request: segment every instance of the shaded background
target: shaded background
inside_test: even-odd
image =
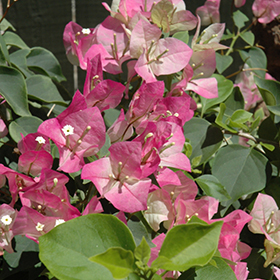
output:
[[[24,40],[29,47],[40,46],[50,50],[57,58],[61,64],[63,73],[67,79],[63,84],[72,95],[75,92],[73,76],[73,67],[68,61],[66,57],[62,39],[63,33],[65,26],[69,21],[74,20],[84,28],[93,27],[102,22],[109,14],[102,5],[101,2],[107,2],[110,6],[111,0],[25,0],[20,0],[11,7],[6,17],[13,25],[16,29],[17,34]],[[261,26],[254,30],[259,44],[266,45],[266,50],[272,54],[272,59],[269,59],[269,68],[276,68],[272,72],[280,75],[279,66],[279,59],[276,58],[279,53],[279,49],[275,48],[273,36],[275,32],[270,30],[276,25],[269,24],[264,28]],[[226,22],[228,29],[231,25],[230,7],[231,5],[231,0],[221,0],[221,22]],[[187,9],[194,13],[196,8],[204,4],[205,0],[185,0]],[[251,19],[252,15],[251,7],[254,0],[247,0],[245,5],[241,10]],[[82,90],[85,77],[85,72],[78,69],[78,88]],[[7,0],[1,0],[3,12],[6,10]],[[280,33],[276,33],[277,38],[280,38]],[[237,60],[235,65],[241,65]],[[279,23],[275,22],[277,27]]]

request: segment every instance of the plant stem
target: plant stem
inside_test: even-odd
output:
[[[18,0],[14,0],[10,5],[10,0],[8,0],[7,5],[5,12],[0,20],[0,25],[1,23],[6,16],[9,10],[15,2],[19,1]]]

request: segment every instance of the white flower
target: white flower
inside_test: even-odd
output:
[[[62,129],[63,133],[64,131],[65,136],[71,135],[74,134],[74,127],[73,127],[70,125],[65,125]]]
[[[5,225],[10,225],[12,222],[12,218],[8,215],[4,215],[3,217],[2,215],[1,222]]]
[[[45,144],[46,140],[41,136],[37,136],[35,140],[36,141],[40,144]]]
[[[43,229],[45,225],[38,222],[36,228],[37,231],[43,231]]]
[[[65,222],[65,220],[63,219],[57,219],[55,223],[55,227]]]
[[[84,35],[89,35],[91,32],[92,31],[88,28],[84,28],[83,27],[82,32]]]

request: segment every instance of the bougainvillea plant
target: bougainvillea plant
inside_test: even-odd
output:
[[[0,143],[0,231],[1,279],[82,279],[127,279],[131,280],[186,279],[206,280],[217,279],[280,279],[280,178],[280,129],[280,84],[268,73],[266,56],[250,29],[256,22],[268,24],[280,14],[280,0],[254,1],[252,22],[239,9],[246,1],[232,1],[233,30],[220,21],[220,0],[207,0],[194,14],[187,10],[184,0],[113,0],[112,5],[102,3],[109,15],[97,27],[85,28],[74,22],[69,22],[65,27],[63,39],[67,57],[71,63],[86,71],[85,86],[74,93],[64,93],[58,83],[65,80],[58,62],[52,53],[41,47],[29,48],[17,34],[11,24],[5,18],[1,18],[0,55],[0,92],[1,96]],[[236,72],[232,55],[239,56],[242,62]]]

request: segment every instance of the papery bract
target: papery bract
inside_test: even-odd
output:
[[[191,218],[193,216],[197,216],[198,218],[207,222],[209,222],[215,213],[217,212],[219,201],[214,198],[210,197],[203,197],[198,200],[182,200],[179,196],[179,200],[178,197],[175,202],[176,216],[176,224],[184,224],[188,222]]]
[[[18,169],[19,171],[29,175],[30,173],[34,176],[38,176],[43,168],[51,168],[53,163],[53,159],[50,153],[49,153],[45,151],[27,151],[19,157],[18,164]]]
[[[102,206],[98,198],[96,197],[98,196],[94,196],[89,202],[83,212],[82,215],[85,215],[95,213],[100,213],[104,211]]]
[[[109,148],[110,154],[110,158],[103,158],[86,165],[83,168],[81,177],[84,179],[88,179],[92,181],[101,195],[107,199],[118,209],[125,212],[130,212],[130,213],[146,209],[147,196],[151,185],[150,179],[141,179],[142,172],[140,167],[141,161],[141,144],[136,142],[119,142],[114,144]]]
[[[178,72],[184,68],[187,64],[192,54],[192,50],[183,42],[175,38],[167,38],[163,39],[160,39],[147,49],[144,49],[135,66],[136,72],[148,83],[156,81],[155,76],[163,75],[167,75]]]
[[[211,77],[211,75],[215,72],[216,68],[216,58],[215,51],[212,49],[205,49],[205,50],[193,52],[191,59],[189,64],[192,66],[193,70],[193,76],[195,77],[206,78]]]
[[[148,209],[144,212],[144,216],[147,221],[151,227],[154,231],[158,231],[160,228],[159,226],[161,222],[170,220],[172,221],[174,217],[172,202],[169,193],[163,189],[157,189],[148,195],[147,206],[148,204]]]
[[[59,172],[49,169],[43,169],[41,173],[41,175],[37,183],[33,186],[31,187],[37,190],[44,190],[49,192],[57,196],[62,200],[68,201],[69,199],[69,194],[65,186],[65,185],[69,180],[69,178],[65,175]]]
[[[92,59],[88,59],[87,65],[87,69],[86,77],[83,89],[83,92],[84,96],[87,96],[91,91],[94,88],[101,82],[103,81],[103,74],[102,67],[101,58],[100,54],[95,55]]]
[[[278,211],[278,207],[275,201],[271,196],[259,193],[257,198],[254,204],[254,206],[250,214],[253,218],[250,222],[248,226],[251,232],[263,234],[265,229],[263,229],[263,226],[269,226],[269,222],[268,222],[271,216],[271,213]]]
[[[0,138],[1,138],[5,137],[8,133],[8,130],[5,123],[1,118],[0,120]]]
[[[104,71],[114,74],[122,73],[121,64],[125,61],[131,58],[128,52],[128,43],[129,45],[128,37],[125,31],[125,26],[118,20],[110,16],[108,16],[96,29],[96,44],[92,45],[86,54],[83,60],[91,59],[99,53],[101,57],[102,66]]]
[[[38,238],[42,235],[48,232],[53,228],[54,228],[56,223],[57,217],[51,217],[45,216],[35,210],[30,208],[26,206],[23,206],[20,210],[15,221],[14,226],[14,235],[24,235],[38,243]]]
[[[237,8],[241,7],[242,6],[246,3],[246,0],[234,0],[234,3]]]
[[[51,151],[50,144],[49,140],[47,136],[41,133],[35,132],[37,133],[30,133],[24,137],[22,134],[22,138],[18,143],[18,148],[19,150],[22,154],[28,151],[35,151],[44,150],[50,153]]]
[[[18,194],[20,191],[24,191],[33,186],[36,184],[36,181],[32,178],[28,176],[15,171],[1,164],[0,165],[0,174],[5,176],[8,180],[9,184],[9,190],[11,194],[12,198],[11,203],[10,201],[10,206],[14,206],[14,205],[18,198]]]
[[[129,106],[129,109],[126,115],[128,120],[130,124],[134,124],[132,125],[137,128],[137,127],[143,120],[143,119],[147,118],[150,111],[152,111],[157,102],[163,97],[164,89],[164,82],[160,81],[155,81],[157,82],[149,83],[143,83],[138,90],[134,95]]]
[[[75,65],[79,65],[79,59],[80,61],[86,52],[95,41],[94,29],[85,29],[76,23],[71,21],[65,27],[63,35],[63,41],[66,52],[67,57],[70,62]]]
[[[278,0],[255,0],[252,7],[253,14],[257,17],[259,22],[265,24],[269,23],[277,17],[280,13],[280,1]]]
[[[212,24],[205,29],[203,31],[199,37],[201,22],[199,15],[198,18],[198,23],[197,28],[192,40],[191,47],[192,48],[194,52],[209,49],[217,50],[222,49],[228,49],[228,47],[223,45],[219,43],[224,33],[225,25],[224,23],[216,23]]]
[[[80,216],[78,209],[71,205],[68,199],[62,199],[54,194],[50,192],[43,190],[39,190],[35,188],[20,194],[21,201],[23,206],[29,207],[37,211],[45,216],[55,217],[60,218],[66,221]]]
[[[111,143],[119,142],[120,141],[124,141],[130,138],[133,134],[133,126],[129,124],[130,123],[126,120],[123,109],[121,109],[120,114],[118,118],[107,131],[108,136],[110,137]]]
[[[220,0],[207,0],[204,4],[204,5],[196,9],[196,13],[201,19],[201,24],[204,25],[209,25],[213,23],[219,23],[220,21],[220,14],[219,10],[220,6]]]
[[[105,127],[103,119],[98,108],[94,107],[88,109],[83,96],[77,91],[71,104],[68,108],[55,118],[44,121],[38,128],[38,132],[41,132],[50,137],[58,147],[60,155],[59,168],[60,169],[66,172],[74,172],[80,170],[84,164],[83,157],[87,157],[96,154],[105,142]],[[71,129],[71,132],[65,132],[65,129]]]
[[[190,90],[195,92],[205,98],[217,98],[218,96],[218,85],[217,81],[214,77],[204,78],[199,78],[193,77],[193,70],[191,66],[187,65],[183,71],[182,80],[177,83],[176,82],[173,86],[172,91],[176,89],[177,88],[179,88],[183,90]]]
[[[158,231],[160,223],[164,221],[164,227],[168,229],[173,225],[176,213],[174,207],[174,203],[177,197],[183,200],[194,200],[197,194],[197,187],[195,183],[180,171],[174,172],[167,168],[166,168],[157,176],[157,180],[161,188],[154,191],[149,194],[147,203],[148,209],[144,213],[144,217],[146,218],[153,230]]]
[[[91,91],[86,97],[86,100],[88,107],[92,107],[96,106],[101,112],[110,108],[114,108],[120,103],[123,96],[123,93],[125,89],[125,86],[117,82],[110,80],[103,80],[94,88]]]

